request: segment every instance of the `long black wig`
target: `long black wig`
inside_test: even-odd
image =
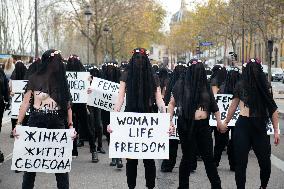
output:
[[[22,61],[17,61],[15,65],[15,68],[11,76],[11,79],[14,80],[23,80],[25,77],[26,71],[27,73],[27,69],[26,67]]]
[[[224,85],[222,91],[223,94],[233,94],[234,90],[235,87],[237,83],[240,79],[241,78],[241,74],[240,74],[239,70],[240,69],[234,68],[233,69],[229,71],[226,77],[226,79],[224,83]]]
[[[273,98],[272,89],[267,80],[266,76],[264,72],[261,64],[259,60],[255,59],[250,59],[247,63],[243,65],[242,74],[242,80],[244,91],[247,96],[247,101],[243,103],[250,108],[250,116],[253,115],[258,115],[264,118],[272,117],[272,115],[277,108],[277,107]]]
[[[164,68],[159,68],[158,73],[160,84],[161,91],[163,92],[164,89],[167,85],[169,81],[169,76],[168,69],[167,69],[163,67]]]
[[[85,69],[82,63],[81,62],[80,57],[74,54],[73,54],[71,55],[70,55],[67,61],[66,67],[66,71],[76,72],[80,72],[85,71]]]
[[[226,78],[227,73],[226,68],[219,65],[215,65],[212,69],[212,74],[210,78],[211,83],[211,85],[213,81],[214,84],[213,85],[217,86],[219,89],[221,85],[222,85]]]
[[[175,67],[170,77],[168,84],[166,88],[166,92],[164,98],[164,99],[166,106],[169,102],[171,97],[172,91],[176,82],[181,78],[183,77],[185,73],[187,68],[187,64],[184,62],[183,61],[179,61]]]
[[[134,49],[132,58],[131,58],[127,67],[126,93],[127,107],[128,111],[137,112],[151,112],[155,101],[155,93],[157,89],[157,82],[154,77],[154,72],[152,66],[148,57],[146,49],[142,48]]]
[[[119,83],[120,75],[120,70],[118,66],[118,63],[115,61],[112,61],[104,63],[104,69],[102,69],[102,77],[103,79],[117,83]]]

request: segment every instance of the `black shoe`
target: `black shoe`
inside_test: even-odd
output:
[[[5,158],[4,159],[4,155],[0,150],[0,163],[3,163]]]
[[[197,161],[202,161],[202,160],[201,156],[197,156]]]
[[[84,141],[78,141],[77,143],[77,147],[83,147],[84,145]]]
[[[22,171],[15,170],[15,173],[21,173]]]
[[[106,154],[105,150],[101,147],[99,148],[98,146],[97,151],[97,152],[102,154]]]
[[[78,151],[72,151],[72,156],[73,158],[77,158],[78,156]]]
[[[98,156],[97,152],[92,152],[92,162],[95,163],[99,162]]]
[[[110,161],[110,166],[116,166],[116,159],[114,158],[113,157],[111,163]]]
[[[122,159],[121,158],[117,158],[116,161],[117,168],[119,169],[123,167]]]

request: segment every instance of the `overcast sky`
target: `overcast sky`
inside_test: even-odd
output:
[[[165,21],[165,29],[168,30],[169,28],[170,18],[171,20],[172,15],[180,9],[181,1],[182,0],[158,0],[163,7],[164,7],[167,12],[167,17]],[[193,10],[196,4],[200,3],[204,3],[208,1],[206,0],[186,0],[187,7],[189,10]]]

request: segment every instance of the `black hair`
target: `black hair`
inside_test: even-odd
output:
[[[163,91],[163,89],[167,86],[169,79],[169,74],[167,69],[165,68],[159,68],[158,73],[160,84],[161,91]]]
[[[120,71],[118,67],[118,63],[115,61],[109,61],[111,62],[107,62],[103,65],[105,65],[104,69],[102,69],[102,75],[103,79],[114,82],[119,83],[120,75]]]
[[[99,69],[97,67],[93,67],[95,68],[90,69],[90,73],[92,77],[95,77],[100,78],[101,77],[101,73]]]
[[[126,100],[127,100],[128,111],[135,112],[152,112],[153,108],[155,93],[158,87],[155,81],[153,69],[149,59],[146,53],[146,49],[140,48],[136,48],[138,49],[134,49],[134,53],[128,64],[126,71],[127,71],[126,90],[127,96]]]
[[[205,90],[207,90],[209,94],[211,92],[208,90],[211,90],[208,85],[206,73],[203,63],[195,63],[197,64],[192,64],[187,70],[184,78],[182,86],[183,90],[180,95],[181,95],[180,101],[183,113],[184,117],[188,119],[192,119],[199,105],[201,105],[201,93]]]
[[[12,74],[11,79],[16,80],[22,80],[26,77],[25,76],[27,69],[23,62],[21,61],[17,61],[15,65],[15,68]]]
[[[242,73],[242,83],[243,81],[244,90],[248,97],[247,101],[245,105],[249,107],[250,109],[250,115],[255,114],[259,115],[264,118],[268,116],[268,114],[270,118],[274,112],[274,107],[276,106],[274,100],[273,101],[272,89],[268,82],[265,74],[263,71],[261,64],[253,59],[253,61],[251,60],[243,66]]]
[[[241,75],[238,70],[230,70],[227,75],[226,79],[224,83],[224,89],[223,93],[226,94],[233,94],[234,90],[235,87],[238,81],[240,80],[241,76]]]
[[[36,58],[32,61],[34,62],[29,66],[28,70],[27,70],[24,78],[27,80],[29,80],[29,78],[30,78],[32,74],[36,73],[39,69],[39,67],[41,63],[41,58]]]
[[[215,65],[212,69],[212,74],[210,79],[212,83],[213,78],[214,79],[216,79],[216,83],[218,88],[220,88],[220,87],[225,80],[226,78],[227,73],[226,68],[219,65]]]
[[[173,71],[171,75],[167,86],[166,91],[164,98],[164,99],[166,106],[169,102],[171,97],[172,91],[176,82],[181,78],[183,77],[186,71],[187,67],[186,63],[184,62],[178,62]]]
[[[66,71],[70,71],[79,72],[85,71],[85,69],[83,65],[80,60],[80,59],[77,55],[73,54],[69,56],[68,61],[67,59]]]

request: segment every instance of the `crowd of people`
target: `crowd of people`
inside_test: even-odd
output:
[[[201,60],[193,59],[187,63],[182,61],[177,62],[173,71],[151,64],[146,49],[142,48],[135,48],[130,61],[123,61],[120,65],[115,61],[105,62],[100,68],[94,67],[86,70],[81,61],[79,56],[73,54],[64,60],[59,50],[52,49],[45,52],[41,58],[34,59],[33,63],[27,69],[22,61],[14,61],[10,58],[5,65],[4,69],[0,68],[0,132],[2,125],[3,112],[10,108],[12,80],[28,80],[24,98],[17,117],[11,117],[11,137],[18,137],[15,125],[26,125],[33,127],[52,129],[74,129],[72,154],[74,158],[80,155],[78,148],[84,146],[85,140],[89,142],[92,163],[99,163],[99,154],[106,154],[102,144],[104,134],[109,145],[110,135],[113,131],[110,122],[110,112],[84,104],[72,103],[65,71],[90,72],[90,84],[95,78],[100,78],[120,84],[119,95],[114,110],[119,113],[127,95],[125,112],[150,113],[163,113],[167,111],[170,113],[169,133],[173,132],[175,126],[173,120],[175,108],[178,116],[177,129],[179,136],[179,140],[169,139],[169,159],[163,160],[160,170],[164,172],[171,172],[176,164],[178,146],[180,144],[182,152],[181,162],[179,166],[179,189],[190,189],[189,175],[196,171],[197,159],[201,158],[204,163],[207,175],[213,189],[222,189],[221,180],[218,173],[218,169],[223,151],[227,147],[230,170],[235,172],[236,185],[238,189],[245,189],[248,154],[252,147],[256,155],[260,169],[260,189],[264,189],[267,187],[271,171],[271,149],[270,138],[266,132],[267,123],[271,120],[274,128],[274,142],[277,146],[280,140],[278,132],[278,116],[277,107],[274,101],[271,88],[262,69],[262,63],[257,59],[249,59],[247,63],[243,65],[242,70],[235,68],[228,70],[224,66],[217,65],[213,67],[211,78],[207,79],[205,65]],[[155,188],[156,174],[156,167],[154,159],[143,159],[145,170],[146,187],[150,189]],[[126,173],[128,188],[132,189],[136,187],[138,159],[126,159]],[[214,96],[218,94],[230,94],[234,96],[224,122],[221,119],[220,112]],[[23,178],[22,189],[33,189],[36,175],[34,172],[25,172]],[[56,173],[57,187],[61,189],[69,189],[69,178],[68,173]],[[240,115],[234,127],[228,125],[238,107],[240,108]],[[119,169],[123,167],[123,160],[118,158],[110,160],[110,166],[115,166]],[[209,123],[209,114],[214,114],[217,121],[217,127],[211,127]],[[29,109],[30,115],[25,114]],[[212,132],[215,138],[213,143]]]

